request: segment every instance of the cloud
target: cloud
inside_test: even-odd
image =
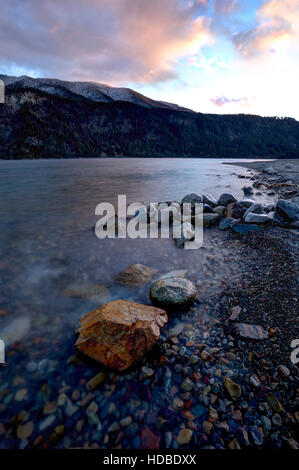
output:
[[[215,55],[212,57],[208,58],[204,56],[200,51],[198,54],[194,56],[190,56],[188,59],[188,63],[193,66],[200,69],[200,68],[205,70],[206,71],[210,71],[214,69],[229,69],[230,67],[229,63],[220,55]]]
[[[299,15],[299,0],[268,0],[261,5],[257,12],[255,26],[249,30],[237,33],[233,37],[233,41],[241,54],[246,57],[251,57],[266,53],[274,53],[280,50],[285,44],[290,46],[290,42],[296,42],[298,39]]]
[[[237,5],[237,2],[234,0],[215,0],[214,7],[214,11],[216,15],[224,15],[228,14],[232,12],[236,9]]]
[[[203,46],[212,40],[208,20],[202,15],[207,1],[201,0],[185,2],[181,0],[62,0],[12,0],[0,3],[0,52],[3,66],[9,67],[15,64],[24,68],[40,70],[42,75],[54,76],[72,79],[83,79],[101,81],[106,81],[110,83],[143,82],[151,83],[168,80],[176,77],[175,68],[178,59],[197,53]]]
[[[210,99],[210,102],[216,106],[218,107],[222,107],[228,104],[239,104],[244,107],[248,107],[249,105],[249,99],[245,97],[241,98],[228,98],[225,96],[221,96],[219,97]]]

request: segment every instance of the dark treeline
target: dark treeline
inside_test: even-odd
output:
[[[0,158],[61,158],[115,156],[146,157],[215,157],[258,158],[295,158],[299,156],[299,122],[290,118],[264,118],[252,115],[215,115],[169,110],[160,108],[150,109],[137,105],[123,102],[105,103],[96,103],[81,97],[61,97],[45,93],[38,90],[9,86],[6,89],[6,105],[0,105]]]

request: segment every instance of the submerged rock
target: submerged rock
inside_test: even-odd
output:
[[[226,206],[231,203],[237,202],[237,200],[232,194],[228,193],[224,193],[219,197],[218,201],[218,205],[221,206]]]
[[[154,344],[159,339],[160,329],[167,321],[167,315],[165,311],[157,308],[140,304],[131,301],[117,300],[107,304],[83,317],[78,328],[79,337],[76,343],[76,347],[82,352],[93,359],[100,362],[106,366],[119,370],[124,370],[138,362],[146,352],[150,350]]]
[[[277,173],[276,169],[275,171],[273,167],[269,166],[270,167],[267,167],[263,169],[262,168],[262,172],[270,175],[276,175]]]
[[[178,309],[187,305],[189,305],[195,300],[196,294],[196,287],[191,281],[181,277],[171,278],[160,280],[153,283],[150,290],[150,298],[153,304],[159,307],[167,309]]]
[[[101,284],[92,284],[70,284],[67,288],[63,290],[63,295],[67,297],[82,299],[88,299],[103,304],[109,302],[111,299],[111,294],[109,290],[105,285]]]
[[[13,343],[19,341],[25,337],[30,330],[31,326],[31,321],[29,317],[25,316],[21,316],[14,320],[6,326],[1,330],[1,340],[4,341],[5,345],[8,346]]]
[[[180,335],[184,329],[185,327],[184,323],[179,323],[177,324],[169,330],[169,337],[175,337]]]
[[[140,264],[135,264],[130,266],[120,273],[113,279],[117,282],[128,285],[133,285],[144,284],[150,281],[153,275],[156,271],[144,265]]]
[[[249,195],[247,196],[253,195],[253,188],[250,186],[245,186],[242,188],[245,196]]]

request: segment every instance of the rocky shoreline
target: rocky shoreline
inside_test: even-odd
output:
[[[298,367],[290,362],[291,341],[298,337],[298,270],[299,248],[295,219],[284,212],[288,204],[277,204],[279,199],[298,204],[298,181],[274,169],[276,162],[264,162],[266,172],[250,171],[245,186],[251,186],[253,192],[272,191],[273,211],[259,204],[256,215],[267,215],[267,219],[254,223],[260,230],[232,230],[237,224],[249,228],[247,209],[255,205],[222,197],[221,216],[214,210],[220,206],[219,201],[206,200],[205,228],[212,245],[220,244],[227,255],[226,262],[238,273],[210,297],[204,294],[204,286],[185,270],[171,264],[167,273],[139,265],[130,266],[115,277],[116,286],[125,285],[130,287],[137,304],[156,311],[159,333],[148,352],[141,356],[137,364],[120,373],[87,358],[80,352],[73,353],[73,336],[57,339],[60,357],[59,364],[49,361],[27,362],[27,378],[15,376],[12,383],[7,375],[0,383],[0,448],[63,448],[67,447],[140,449],[211,449],[298,448]],[[26,354],[17,342],[8,353],[16,364]],[[228,225],[229,230],[218,230],[227,218],[236,221]],[[212,264],[218,261],[212,251],[208,261]],[[133,350],[140,347],[134,332]],[[254,199],[255,194],[245,195],[245,200]],[[149,294],[156,307],[149,307]],[[105,318],[110,319],[114,310],[110,310]],[[216,270],[228,267],[216,264]],[[168,323],[162,311],[167,309]],[[139,314],[130,310],[129,317]],[[187,301],[182,304],[182,291]],[[173,308],[178,301],[180,310]],[[204,270],[203,262],[197,269]],[[109,285],[104,294],[109,295]],[[149,328],[144,323],[140,328]]]

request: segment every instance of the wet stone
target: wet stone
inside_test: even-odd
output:
[[[207,204],[212,207],[216,207],[217,205],[217,200],[211,194],[205,193],[202,196],[202,202],[205,204]]]
[[[257,427],[256,426],[252,426],[251,428],[250,426],[249,432],[250,438],[254,445],[259,446],[261,446],[263,443],[263,437],[261,433]]]
[[[50,415],[40,423],[39,428],[40,431],[43,431],[50,427],[55,421],[56,417],[54,415]]]
[[[250,384],[257,388],[260,387],[261,383],[258,377],[254,374],[250,377]]]
[[[230,228],[235,221],[235,220],[236,219],[227,217],[228,218],[221,219],[219,225],[219,229],[222,230],[226,230]]]
[[[285,378],[290,376],[290,371],[287,367],[283,365],[279,365],[278,370],[279,374],[283,377],[285,377]]]
[[[221,206],[226,206],[231,203],[237,202],[237,200],[232,194],[228,193],[224,193],[219,197],[218,201],[218,205]]]
[[[266,214],[259,214],[249,213],[245,218],[245,222],[249,224],[263,224],[268,222],[268,215]]]
[[[281,199],[277,201],[276,209],[277,213],[281,216],[289,221],[295,221],[299,220],[299,207],[295,204],[287,200]]]
[[[55,402],[47,402],[45,405],[44,410],[44,414],[51,414],[56,413],[57,409],[57,403]]]
[[[214,429],[214,428],[213,424],[209,421],[204,421],[202,424],[203,432],[208,435],[211,435]]]
[[[233,231],[240,234],[246,234],[250,232],[257,232],[261,231],[261,229],[258,225],[252,224],[247,224],[249,225],[238,223],[232,226]]]
[[[147,427],[146,427],[142,429],[140,436],[141,447],[144,449],[148,449],[152,450],[159,449],[160,441],[160,437],[155,434]]]
[[[205,227],[207,228],[217,224],[217,223],[219,220],[219,215],[214,213],[215,214],[210,213],[207,213],[203,214],[203,227]]]
[[[219,217],[222,217],[224,215],[225,211],[225,207],[223,204],[222,206],[218,206],[213,209],[213,212],[219,215]]]
[[[254,325],[242,323],[235,323],[233,324],[234,332],[238,337],[246,339],[261,340],[267,339],[269,336],[268,332],[261,326],[259,325]]]
[[[106,377],[106,374],[101,372],[100,372],[87,382],[86,387],[87,390],[90,391],[94,390],[96,388],[105,381]]]
[[[192,381],[188,378],[184,380],[181,385],[181,388],[186,391],[190,391],[193,390],[194,385]]]
[[[161,309],[137,303],[132,301],[117,300],[107,304],[100,308],[84,316],[80,322],[80,326],[78,329],[79,337],[76,342],[76,347],[82,352],[93,359],[98,361],[108,367],[118,370],[124,370],[135,364],[142,358],[145,353],[149,351],[159,338],[160,334],[160,330],[168,320],[166,312]],[[157,281],[164,284],[167,281]],[[185,281],[181,277],[179,281]]]
[[[180,431],[177,437],[176,436],[176,441],[181,445],[186,445],[190,443],[192,438],[193,434],[192,430],[188,428],[185,428],[181,430]]]
[[[22,440],[26,440],[32,435],[34,428],[34,423],[32,422],[28,422],[23,425],[18,426],[17,431],[17,435],[18,439]]]
[[[182,278],[169,278],[171,279],[160,280],[153,283],[150,289],[150,298],[153,304],[159,307],[166,309],[178,309],[185,306],[190,305],[195,299],[197,293],[196,288],[192,282],[186,279]]]
[[[187,203],[191,204],[192,209],[196,203],[198,204],[202,203],[202,199],[201,196],[195,193],[192,193],[187,195],[182,199],[181,203],[182,205]]]
[[[224,385],[229,394],[233,401],[234,400],[235,401],[241,398],[242,392],[240,385],[239,385],[233,381],[228,377],[225,377],[224,381]]]

